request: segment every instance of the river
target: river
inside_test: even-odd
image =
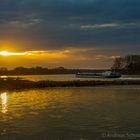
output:
[[[58,74],[54,75],[26,75],[10,76],[1,76],[1,78],[5,78],[9,77],[14,78],[21,78],[26,80],[35,81],[45,80],[58,81],[65,81],[80,80],[82,81],[87,80],[109,80],[111,79],[103,78],[78,78],[73,74]],[[124,75],[120,78],[116,78],[115,80],[129,80],[127,79],[132,80],[140,80],[140,75]]]
[[[91,140],[95,139],[96,140],[109,139],[109,137],[116,136],[117,140],[120,138],[120,134],[126,137],[131,136],[132,138],[139,137],[135,135],[127,135],[130,134],[138,133],[140,129],[140,86],[109,86],[97,88],[99,87],[65,88],[55,88],[37,89],[18,91],[2,91],[0,95],[0,102],[1,106],[0,111],[0,140]]]

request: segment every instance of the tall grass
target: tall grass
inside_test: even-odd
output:
[[[140,85],[140,80],[102,80],[104,81],[100,80],[84,81],[77,80],[73,81],[36,81],[38,82],[25,80],[19,79],[15,79],[9,78],[7,79],[0,79],[0,89],[15,89],[13,90],[20,89],[37,88],[54,87],[79,87],[88,86],[92,87],[96,86],[100,86],[117,85]]]

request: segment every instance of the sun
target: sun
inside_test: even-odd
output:
[[[28,54],[25,52],[11,52],[4,50],[2,51],[0,51],[0,56],[23,56]]]
[[[0,54],[2,56],[10,56],[11,55],[10,52],[6,51],[1,51]]]

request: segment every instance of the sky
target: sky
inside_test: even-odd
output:
[[[0,5],[0,67],[6,67],[11,68],[19,66],[32,67],[32,66],[55,67],[63,66],[67,68],[108,68],[112,65],[114,58],[125,55],[130,54],[140,54],[140,0],[1,0]],[[2,53],[7,51],[8,53]]]

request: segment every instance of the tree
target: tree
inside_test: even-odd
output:
[[[126,74],[140,74],[140,55],[128,55],[124,57],[116,58],[114,61],[114,63],[112,67],[112,70],[118,71]]]
[[[125,63],[124,64],[124,59],[120,57],[116,57],[118,58],[115,58],[114,63],[111,69],[114,71],[120,72],[124,67]]]
[[[0,70],[1,72],[5,72],[9,70],[5,67],[1,67]]]

